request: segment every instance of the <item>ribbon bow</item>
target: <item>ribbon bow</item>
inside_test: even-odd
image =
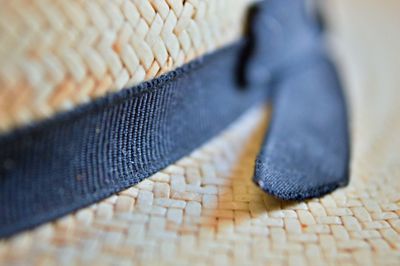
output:
[[[300,200],[321,196],[348,183],[349,163],[349,140],[347,124],[346,106],[336,71],[325,50],[321,35],[321,22],[307,10],[303,0],[282,0],[280,1],[264,1],[258,5],[251,22],[251,48],[245,71],[245,81],[269,89],[273,107],[273,117],[262,147],[256,161],[254,180],[263,190],[279,198],[287,200]]]

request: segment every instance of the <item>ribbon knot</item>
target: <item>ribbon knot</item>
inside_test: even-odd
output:
[[[257,6],[251,17],[250,48],[245,64],[245,75],[246,83],[263,87],[270,92],[273,109],[273,116],[261,150],[256,161],[254,180],[263,190],[279,198],[287,200],[300,200],[321,196],[348,183],[349,151],[346,105],[336,71],[325,49],[321,34],[321,24],[307,9],[306,2],[302,0],[282,0],[278,1],[264,1]]]

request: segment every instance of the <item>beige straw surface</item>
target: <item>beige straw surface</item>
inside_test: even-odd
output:
[[[20,0],[14,1],[0,0],[0,132],[52,115],[57,111],[68,110],[79,104],[105,94],[138,84],[180,66],[192,59],[231,43],[241,36],[248,7],[255,0],[117,0],[113,1],[103,0],[96,1],[72,0]]]
[[[190,155],[137,185],[107,199],[56,221],[19,235],[0,243],[0,264],[9,265],[185,265],[321,265],[325,264],[356,265],[397,265],[400,260],[400,192],[399,169],[379,169],[371,168],[368,176],[353,176],[349,186],[322,198],[301,202],[283,202],[265,194],[251,181],[255,157],[265,130],[267,110],[256,107],[223,133]]]
[[[393,53],[400,45],[400,37],[383,39],[382,23],[389,18],[399,18],[393,0],[389,11],[372,0],[351,0],[353,9],[346,8],[350,1],[344,0],[335,0],[337,30],[344,49],[344,71],[351,117],[352,141],[351,181],[348,187],[336,191],[322,198],[301,202],[285,202],[272,198],[258,189],[251,181],[254,162],[266,127],[268,110],[258,107],[250,111],[222,133],[191,154],[139,184],[98,203],[58,220],[0,242],[0,265],[359,265],[400,265],[400,104],[400,76],[396,72],[400,66],[400,58]],[[364,29],[367,21],[373,21],[374,25]],[[376,13],[382,14],[380,18],[367,16]],[[373,42],[374,38],[386,41]],[[363,39],[372,41],[362,44]],[[392,31],[398,30],[393,24]]]

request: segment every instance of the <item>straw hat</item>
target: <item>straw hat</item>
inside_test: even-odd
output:
[[[376,14],[376,25],[385,25],[389,19],[397,19],[395,12],[386,14],[387,8],[376,9],[372,1],[356,1],[350,5],[346,1],[337,1],[329,6],[338,43],[352,121],[352,156],[350,185],[323,197],[302,201],[283,201],[266,194],[252,180],[255,162],[272,110],[256,104],[222,131],[189,154],[140,182],[64,216],[41,224],[30,230],[16,233],[0,241],[0,265],[11,265],[206,265],[210,264],[259,265],[341,264],[358,265],[398,265],[400,261],[400,143],[398,137],[400,131],[398,77],[392,72],[400,63],[391,53],[400,43],[397,37],[376,47],[357,43],[357,39],[383,37],[379,27],[373,28],[365,35],[362,29],[366,14]],[[0,11],[0,130],[5,134],[64,114],[94,100],[157,77],[205,54],[230,45],[242,35],[245,14],[252,1],[134,1],[41,2],[6,1]],[[386,48],[375,56],[370,51],[378,48]]]

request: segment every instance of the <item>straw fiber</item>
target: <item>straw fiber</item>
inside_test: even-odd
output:
[[[79,104],[108,93],[138,84],[182,65],[192,59],[235,41],[241,36],[247,9],[253,0],[215,0],[197,1],[167,0],[67,1],[61,0],[9,1],[5,0],[0,2],[0,132],[24,124],[53,115],[57,111],[68,110]]]
[[[94,205],[28,232],[20,234],[0,243],[0,264],[11,265],[29,264],[38,265],[54,264],[61,265],[189,265],[226,265],[264,265],[271,263],[278,265],[322,265],[322,263],[347,265],[395,265],[400,259],[400,195],[399,168],[384,172],[371,171],[368,176],[354,175],[348,188],[339,190],[323,198],[302,202],[286,202],[277,200],[261,191],[251,180],[255,158],[265,130],[266,109],[256,107],[223,133],[193,153],[137,185]],[[382,155],[388,150],[381,150]]]

